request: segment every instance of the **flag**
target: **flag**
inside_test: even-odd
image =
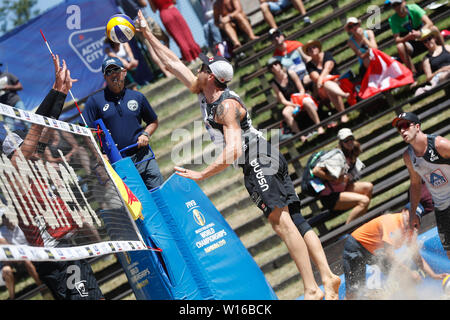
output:
[[[390,56],[379,50],[375,49],[370,49],[370,63],[364,76],[359,93],[359,98],[366,99],[380,92],[406,85],[414,82],[413,75],[411,71],[405,66]]]

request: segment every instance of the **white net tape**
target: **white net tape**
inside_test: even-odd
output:
[[[0,247],[0,260],[22,260],[26,259],[34,261],[55,260],[76,260],[98,255],[122,251],[142,250],[146,248],[110,174],[106,168],[104,161],[89,129],[41,116],[0,104],[0,240],[4,242]]]

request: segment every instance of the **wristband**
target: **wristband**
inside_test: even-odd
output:
[[[140,134],[146,136],[149,140],[150,138],[150,134],[148,132],[144,131]]]

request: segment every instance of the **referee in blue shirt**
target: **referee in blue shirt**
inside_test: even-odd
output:
[[[94,127],[93,121],[100,119],[103,120],[119,150],[137,143],[137,147],[127,150],[125,155],[130,157],[134,163],[144,182],[149,190],[159,186],[163,183],[163,178],[155,159],[141,161],[152,157],[152,153],[148,147],[150,136],[154,133],[158,126],[158,121],[157,116],[144,95],[139,92],[125,88],[124,82],[127,72],[120,60],[114,57],[109,57],[102,63],[102,70],[107,85],[105,89],[89,97],[85,105],[83,115],[89,127]],[[144,130],[141,124],[143,120],[147,125]]]

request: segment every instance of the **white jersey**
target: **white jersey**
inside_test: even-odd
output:
[[[435,136],[428,135],[428,140],[427,149],[423,157],[418,157],[416,156],[412,147],[408,145],[408,152],[414,169],[422,178],[425,182],[432,197],[435,207],[440,210],[444,210],[450,206],[450,164],[447,164],[450,160],[442,158],[434,147],[434,142]]]

